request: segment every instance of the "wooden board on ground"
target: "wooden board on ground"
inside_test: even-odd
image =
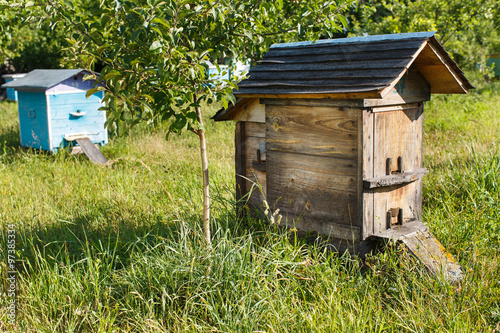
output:
[[[375,237],[383,239],[390,239],[402,242],[414,256],[422,262],[429,272],[435,275],[441,274],[450,282],[458,282],[462,280],[463,276],[462,269],[452,256],[434,236],[428,229],[426,225],[419,221],[414,221],[394,229],[389,229],[374,235]]]
[[[88,137],[81,137],[76,139],[77,143],[78,143],[82,150],[92,163],[97,164],[103,164],[107,163],[107,160],[100,150],[92,143]]]
[[[413,237],[405,237],[402,241],[410,251],[414,255],[419,259],[432,274],[443,274],[449,282],[458,282],[462,280],[463,276],[462,270],[453,257],[433,235],[428,231],[418,231]]]

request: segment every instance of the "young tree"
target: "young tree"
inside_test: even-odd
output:
[[[43,7],[44,20],[50,20],[55,28],[66,30],[74,57],[70,59],[76,66],[91,69],[98,62],[104,65],[101,74],[102,85],[88,91],[89,96],[99,90],[106,90],[105,98],[108,123],[121,122],[127,119],[133,124],[145,121],[156,122],[171,119],[170,132],[179,133],[185,129],[199,136],[203,181],[203,226],[206,242],[210,243],[210,207],[208,163],[202,107],[221,100],[225,107],[235,102],[232,90],[238,86],[231,82],[221,85],[207,75],[209,60],[216,64],[227,59],[257,59],[275,42],[317,39],[339,31],[346,22],[341,13],[350,3],[346,0],[331,1],[315,0],[302,1],[262,0],[102,0],[97,5],[95,0],[40,0],[35,4]]]

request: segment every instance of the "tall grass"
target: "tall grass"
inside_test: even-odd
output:
[[[425,108],[425,165],[431,170],[424,183],[424,219],[434,233],[459,261],[466,273],[463,283],[454,285],[432,276],[402,248],[393,244],[367,258],[365,265],[355,258],[330,252],[297,238],[293,231],[279,229],[258,220],[235,217],[233,150],[234,124],[208,124],[214,213],[212,221],[213,248],[205,248],[200,226],[201,198],[197,138],[188,134],[165,141],[163,129],[136,128],[128,137],[113,139],[102,151],[114,164],[110,167],[96,167],[81,156],[73,156],[65,152],[51,154],[19,148],[15,103],[0,103],[0,215],[2,232],[10,222],[16,224],[16,246],[18,262],[18,296],[17,329],[7,324],[6,297],[0,298],[0,331],[17,330],[21,332],[270,332],[448,331],[453,332],[491,331],[500,329],[500,284],[498,276],[500,260],[500,185],[499,134],[500,84],[493,83],[468,96],[436,96]],[[5,289],[7,268],[5,264],[6,235],[3,231],[0,240],[2,273],[1,284]]]

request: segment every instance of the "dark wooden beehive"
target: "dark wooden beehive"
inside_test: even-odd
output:
[[[355,253],[363,252],[370,239],[377,237],[393,237],[426,228],[422,221],[422,179],[427,172],[422,165],[423,102],[429,100],[431,93],[466,93],[472,87],[455,63],[436,40],[433,32],[374,36],[274,45],[234,93],[238,99],[237,104],[214,115],[216,121],[237,120],[235,139],[236,149],[236,178],[238,199],[244,196],[252,189],[252,182],[261,183],[262,191],[253,191],[247,202],[251,207],[260,207],[265,199],[273,208],[279,208],[285,225],[329,236],[331,242],[340,250],[348,249]]]

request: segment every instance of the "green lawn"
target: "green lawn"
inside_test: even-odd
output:
[[[165,140],[165,129],[135,128],[128,137],[112,137],[102,151],[114,163],[109,167],[93,166],[84,156],[73,156],[65,152],[51,154],[20,148],[16,103],[0,102],[0,240],[2,297],[0,301],[0,331],[10,331],[6,293],[8,286],[7,245],[8,225],[14,224],[18,274],[16,283],[18,307],[16,321],[20,332],[228,332],[437,331],[464,332],[500,330],[500,81],[487,85],[481,82],[477,90],[466,96],[435,95],[425,107],[424,165],[431,171],[424,181],[424,219],[432,231],[464,268],[466,278],[456,286],[432,276],[402,248],[393,246],[368,258],[365,267],[357,259],[326,252],[288,236],[292,232],[272,228],[261,221],[237,220],[234,213],[233,123],[207,123],[213,202],[213,250],[204,249],[201,227],[201,178],[197,137],[189,133]]]

